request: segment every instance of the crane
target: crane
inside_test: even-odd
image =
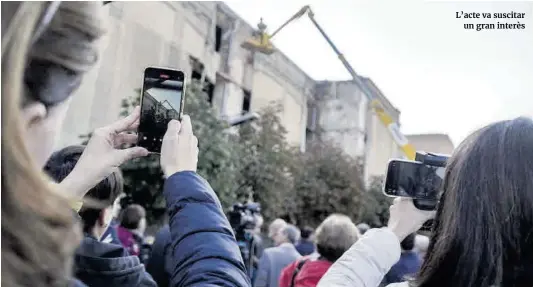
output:
[[[269,55],[273,53],[274,49],[271,40],[278,33],[289,24],[305,15],[307,15],[311,21],[334,51],[341,62],[351,76],[354,83],[361,89],[368,100],[372,109],[385,127],[388,129],[394,141],[402,150],[406,157],[410,160],[415,160],[416,152],[414,146],[409,143],[407,138],[401,133],[398,125],[393,119],[385,110],[383,105],[366,84],[357,74],[350,64],[315,19],[314,14],[309,5],[306,5],[297,12],[270,35],[266,34],[266,26],[261,19],[258,27],[260,33],[257,38],[252,38],[243,42],[241,46],[247,50],[256,51]]]

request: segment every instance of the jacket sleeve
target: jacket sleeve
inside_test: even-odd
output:
[[[400,244],[395,234],[386,227],[381,229],[371,229],[360,239],[340,258],[330,267],[319,283],[317,287],[338,287],[342,286],[359,287],[378,287],[384,276],[389,270],[400,258],[401,250]]]
[[[219,200],[212,189],[206,181],[194,172],[179,172],[168,178],[165,183],[164,193],[170,218],[169,223],[172,243],[170,250],[172,258],[172,266],[168,269],[173,270],[170,280],[170,286],[216,286],[239,287],[250,286],[241,255],[230,225],[222,210]]]
[[[258,266],[257,275],[254,283],[254,287],[268,287],[270,278],[269,273],[270,264],[269,263],[268,251],[265,251],[261,257]]]

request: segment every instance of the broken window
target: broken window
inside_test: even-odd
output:
[[[315,131],[316,127],[317,127],[318,115],[318,109],[316,106],[312,105],[308,106],[307,125],[307,130],[314,131]]]
[[[250,112],[251,98],[251,91],[243,89],[243,97],[242,110],[242,114],[244,114]]]
[[[201,73],[195,70],[193,70],[191,75],[191,79],[199,81],[201,80]]]
[[[189,58],[192,70],[191,75],[191,80],[202,84],[202,90],[202,91],[206,93],[208,102],[212,104],[214,93],[214,85],[208,78],[204,78],[204,79],[203,83],[201,83],[202,78],[202,74],[204,70],[204,64],[201,62],[196,58],[192,56],[189,56]]]
[[[213,102],[214,90],[215,85],[212,83],[207,79],[205,79],[203,89],[203,93],[204,91],[207,95],[207,99],[210,104],[214,103]]]
[[[196,80],[201,80],[202,76],[202,73],[204,69],[204,64],[202,63],[196,58],[192,56],[189,56],[189,59],[192,70],[191,75],[191,79]]]
[[[219,52],[221,48],[222,43],[222,39],[223,31],[222,27],[221,27],[217,25],[215,29],[215,47],[214,47],[216,52]]]

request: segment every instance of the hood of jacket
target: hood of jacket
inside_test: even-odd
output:
[[[146,272],[144,267],[137,256],[130,256],[127,251],[123,247],[119,245],[101,242],[90,236],[86,236],[77,250],[75,256],[75,276],[84,283],[89,286],[156,286],[150,275]]]

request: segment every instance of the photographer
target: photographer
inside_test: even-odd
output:
[[[457,148],[447,164],[442,194],[437,208],[430,245],[420,271],[410,283],[404,282],[393,286],[445,287],[533,286],[533,238],[531,234],[533,224],[533,121],[527,117],[492,124],[472,134]],[[318,286],[362,286],[369,287],[378,286],[386,273],[400,258],[400,243],[407,235],[417,231],[425,221],[434,216],[435,212],[422,211],[415,208],[411,199],[396,198],[390,209],[390,219],[387,228],[370,230],[334,264],[320,282]]]
[[[139,109],[126,118],[95,131],[71,174],[58,185],[52,184],[42,172],[42,168],[52,153],[54,144],[68,108],[70,97],[82,82],[84,76],[97,62],[99,54],[98,40],[104,32],[102,2],[7,2],[2,3],[2,245],[2,284],[6,286],[72,286],[71,268],[75,250],[81,239],[81,229],[69,203],[80,199],[93,187],[108,176],[125,161],[149,154],[143,147],[120,149],[121,145],[135,143],[138,136],[127,133],[139,127]],[[185,115],[181,124],[176,121],[170,122],[162,145],[161,166],[166,177],[164,193],[170,218],[172,269],[171,286],[249,286],[240,254],[229,224],[222,211],[218,198],[207,182],[196,173],[198,154],[197,139],[193,134],[190,118]],[[76,286],[84,286],[82,282],[76,281]]]
[[[234,205],[232,210],[228,214],[231,226],[234,231],[236,239],[250,279],[254,280],[260,256],[262,255],[263,249],[263,245],[261,237],[261,228],[264,220],[260,214],[260,204],[251,202],[253,203],[241,204],[239,203]]]
[[[119,244],[111,244],[103,242],[105,232],[111,221],[114,210],[114,204],[123,192],[123,178],[120,170],[116,169],[113,173],[99,183],[86,194],[85,199],[98,200],[101,207],[96,208],[84,203],[79,213],[83,225],[84,239],[76,251],[74,271],[77,278],[89,286],[112,286],[116,287],[143,286],[158,286],[146,272],[137,256],[129,252]],[[53,154],[45,166],[46,173],[55,181],[60,182],[70,174],[84,151],[85,146],[69,146]]]

